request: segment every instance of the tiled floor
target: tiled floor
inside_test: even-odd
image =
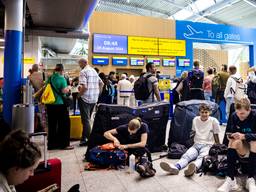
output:
[[[154,161],[154,166],[157,171],[156,175],[154,177],[145,179],[140,178],[136,172],[131,174],[126,171],[128,170],[108,170],[88,171],[84,171],[83,166],[84,168],[83,158],[86,148],[78,146],[78,142],[72,142],[72,144],[76,146],[74,150],[66,151],[52,151],[48,152],[48,157],[52,158],[57,157],[62,160],[62,190],[60,191],[66,192],[73,185],[79,183],[81,192],[212,192],[216,191],[217,187],[221,185],[224,180],[217,178],[213,176],[203,175],[204,176],[195,175],[191,178],[185,178],[182,170],[179,175],[174,176],[168,175],[158,166],[161,161],[174,162],[176,160],[163,159]],[[153,159],[158,157],[159,153],[153,154]],[[224,127],[222,127],[224,133]]]

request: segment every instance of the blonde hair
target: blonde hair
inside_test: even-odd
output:
[[[239,100],[236,100],[235,103],[235,109],[237,110],[244,109],[248,111],[251,109],[250,103],[251,104],[249,99],[247,98],[243,98]]]
[[[141,126],[141,120],[138,116],[137,118],[135,118],[129,121],[128,126],[129,130],[136,130],[140,128]]]

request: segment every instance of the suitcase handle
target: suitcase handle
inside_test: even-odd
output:
[[[35,133],[31,133],[30,132],[29,137],[42,136],[44,137],[44,167],[47,168],[48,167],[47,163],[47,159],[46,155],[47,153],[47,149],[46,142],[47,132],[39,132]]]

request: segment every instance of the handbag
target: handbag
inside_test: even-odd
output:
[[[55,98],[52,88],[51,84],[49,82],[46,86],[46,87],[43,93],[41,98],[41,102],[44,104],[50,104],[54,103],[56,99]]]
[[[63,104],[67,107],[69,107],[72,103],[72,98],[71,98],[68,96],[66,96],[55,88],[52,84],[51,82],[51,78],[50,81],[50,83],[55,93],[56,93],[61,96],[62,100],[63,100]]]

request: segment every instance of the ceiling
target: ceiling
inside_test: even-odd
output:
[[[96,8],[97,11],[102,11],[117,12],[140,15],[174,19],[177,20],[186,20],[202,22],[215,23],[227,24],[244,27],[256,27],[256,0],[156,0],[100,0]]]
[[[48,36],[41,38],[42,45],[53,49],[60,52],[68,53],[75,42],[75,38],[88,39],[88,34],[83,33],[81,29],[84,28],[95,6],[97,11],[104,11],[149,16],[168,19],[183,20],[187,20],[200,22],[217,23],[226,24],[244,27],[256,27],[256,0],[71,0],[27,0],[26,11],[26,31],[27,33],[39,36]],[[3,29],[4,23],[4,5],[6,0],[0,0],[0,27]],[[3,37],[3,30],[0,33]],[[62,37],[69,38],[71,39],[65,39]],[[57,39],[53,37],[58,37]]]
[[[77,38],[82,39],[88,39],[88,34],[83,32],[82,29],[85,25],[94,9],[98,1],[99,0],[32,0],[26,0],[26,34],[37,36],[44,36],[40,38],[43,46],[46,46],[58,52],[65,53],[69,53],[73,48]],[[0,0],[0,28],[4,29],[4,5],[9,0]]]

